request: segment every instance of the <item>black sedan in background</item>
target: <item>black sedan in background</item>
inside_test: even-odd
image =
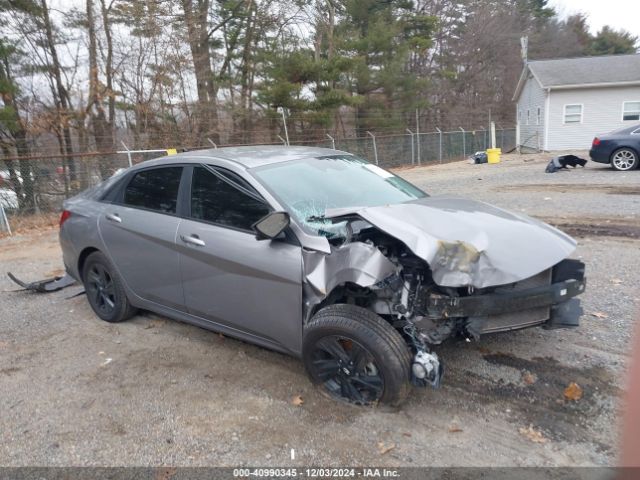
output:
[[[602,163],[611,164],[612,168],[619,171],[628,171],[637,168],[639,164],[640,152],[640,125],[628,127],[594,138],[589,154],[591,159],[596,162]]]

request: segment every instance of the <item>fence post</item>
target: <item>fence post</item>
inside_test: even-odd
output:
[[[496,127],[495,122],[492,121],[490,124],[490,129],[491,129],[490,133],[491,137],[490,136],[491,142],[491,148],[494,149],[496,148]]]
[[[373,142],[374,156],[375,160],[375,164],[378,165],[378,155],[377,150],[376,139],[375,135],[370,132],[371,131],[366,131],[367,134],[371,137]]]
[[[214,142],[209,138],[207,138],[208,142],[215,148],[213,149],[217,149],[218,148],[215,142]]]
[[[463,158],[466,158],[466,134],[465,130],[461,127],[458,129],[462,131],[463,149]]]
[[[333,137],[327,133],[326,132],[326,136],[331,140],[332,144],[332,149],[336,150],[334,149],[336,148],[335,146],[335,141],[334,137]]]
[[[486,130],[482,125],[481,129],[483,132],[483,150],[486,151],[487,147],[487,138],[486,136],[487,132]]]
[[[415,165],[415,157],[414,136],[413,132],[408,128],[406,130],[411,136],[411,164],[414,165]]]
[[[419,167],[421,164],[420,141],[420,136],[419,138],[420,133],[419,122],[419,113],[417,108],[416,110],[416,151],[418,163]]]
[[[282,141],[284,146],[288,146],[288,142],[280,135],[277,135],[278,138]]]
[[[125,149],[127,153],[128,159],[129,167],[132,167],[132,159],[130,150],[124,142],[125,141],[121,141],[121,143]]]
[[[12,236],[12,233],[8,219],[3,205],[0,204],[0,211],[3,221],[7,228],[7,230],[10,236]]]
[[[285,135],[286,141],[285,145],[288,146],[290,145],[289,140],[288,132],[285,115],[285,110],[283,106],[281,109],[281,111],[283,122]]]
[[[436,129],[439,134],[439,163],[443,162],[442,161],[442,132],[437,126]]]

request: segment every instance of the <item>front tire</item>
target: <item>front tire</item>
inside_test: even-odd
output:
[[[105,255],[97,251],[88,256],[83,267],[82,277],[87,297],[90,305],[98,317],[107,322],[114,323],[125,321],[136,314],[137,309],[131,305],[125,293],[122,281]]]
[[[613,152],[611,156],[611,165],[614,170],[621,171],[629,171],[634,169],[638,167],[639,160],[638,155],[635,151],[629,148],[621,148]]]
[[[339,304],[326,307],[319,311],[305,327],[303,343],[303,359],[305,367],[313,383],[319,385],[332,397],[342,401],[359,405],[368,405],[380,403],[396,406],[404,401],[411,389],[410,376],[411,354],[402,336],[388,323],[373,312],[353,305]]]

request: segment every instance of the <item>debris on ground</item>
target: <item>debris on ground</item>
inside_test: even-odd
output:
[[[581,399],[583,395],[583,391],[581,387],[575,382],[571,382],[564,391],[564,398],[571,401],[577,401]]]
[[[479,151],[470,157],[470,163],[475,164],[483,164],[488,163],[488,157],[486,152],[482,151]]]
[[[525,428],[523,427],[519,429],[520,434],[524,436],[534,443],[538,443],[542,444],[548,441],[539,430],[536,430],[533,425],[529,425],[529,427]]]
[[[456,433],[463,432],[463,429],[458,426],[454,424],[450,426],[448,430],[449,433]]]
[[[522,376],[522,378],[523,382],[527,385],[531,385],[535,383],[536,381],[536,376],[529,372],[524,372]]]
[[[15,283],[22,287],[23,289],[40,293],[48,293],[57,291],[77,283],[74,278],[67,274],[29,283],[24,282],[15,277],[11,272],[7,272],[8,277]]]
[[[591,315],[597,318],[604,319],[608,318],[608,317],[607,313],[595,311],[597,312],[591,312]]]
[[[546,173],[554,173],[562,169],[568,169],[569,166],[576,168],[579,164],[582,168],[586,165],[587,161],[581,158],[574,155],[563,155],[552,158],[548,164],[545,170]]]
[[[301,406],[304,404],[304,400],[302,396],[301,395],[297,395],[295,396],[294,396],[291,403],[295,406]]]
[[[383,442],[378,442],[377,446],[380,455],[384,455],[397,447],[394,443],[386,444]]]
[[[107,358],[99,365],[101,366],[105,366],[111,363],[114,360],[111,358]]]

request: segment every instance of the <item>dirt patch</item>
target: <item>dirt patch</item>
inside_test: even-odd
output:
[[[46,231],[58,225],[60,213],[54,213],[38,214],[19,216],[13,215],[8,218],[13,236],[21,234],[30,233],[34,231]],[[0,238],[9,237],[11,236],[5,231],[0,231]]]
[[[493,190],[499,192],[512,191],[521,192],[525,191],[530,192],[545,192],[574,193],[578,192],[585,193],[591,193],[596,192],[617,195],[640,195],[640,186],[630,185],[589,184],[561,184],[523,184],[507,185],[494,188]]]
[[[552,219],[544,219],[544,221],[573,237],[616,237],[634,239],[640,239],[640,226],[637,221],[633,222],[626,222],[622,219],[617,219],[615,223],[602,222],[597,224],[586,221],[573,222],[564,220]]]
[[[508,367],[518,370],[522,373],[522,381],[518,383],[491,380],[468,371],[452,371],[447,379],[449,384],[471,393],[480,401],[498,404],[509,398],[515,415],[507,415],[513,422],[529,424],[542,431],[545,437],[556,440],[574,442],[583,441],[594,418],[598,417],[607,408],[602,399],[611,395],[618,396],[621,392],[614,384],[614,379],[610,371],[602,366],[582,368],[560,364],[557,360],[547,357],[537,357],[530,360],[499,352],[483,354],[483,360],[492,365]],[[583,397],[576,401],[570,401],[564,397],[563,392],[572,381],[582,388]],[[600,448],[608,450],[609,446],[601,445]]]

